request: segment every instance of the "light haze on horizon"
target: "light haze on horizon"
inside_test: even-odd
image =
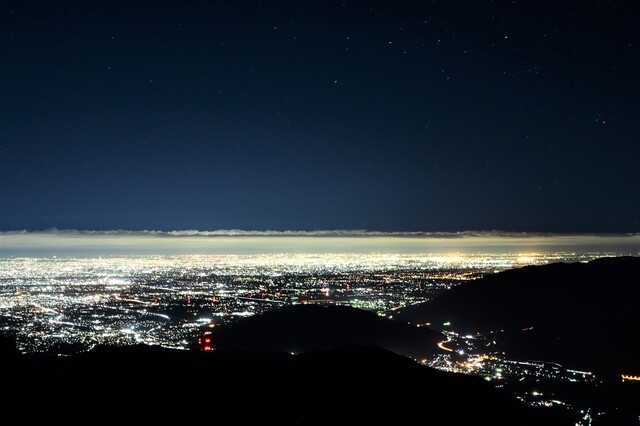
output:
[[[101,231],[58,230],[54,229],[45,231],[26,231],[0,232],[0,257],[72,256],[77,257],[123,255],[234,254],[338,253],[382,253],[413,254],[446,253],[543,253],[551,252],[604,253],[615,255],[638,255],[640,251],[640,234],[560,234],[512,233],[497,231],[470,231],[455,233],[402,232],[390,233],[354,230],[297,231],[253,231],[231,230],[203,231],[188,230],[167,232],[159,231],[127,231],[123,230]]]

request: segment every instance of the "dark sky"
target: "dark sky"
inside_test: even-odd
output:
[[[269,230],[367,229],[382,232],[492,230],[571,233],[640,232],[640,34],[634,1],[341,1],[5,1],[0,2],[0,231],[57,229],[198,230],[234,229]]]

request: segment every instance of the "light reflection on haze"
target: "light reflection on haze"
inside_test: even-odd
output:
[[[101,255],[152,254],[166,255],[183,254],[259,254],[294,253],[428,253],[452,255],[456,253],[521,253],[523,263],[527,263],[528,253],[558,251],[582,253],[593,252],[606,252],[616,255],[638,255],[640,251],[640,234],[603,235],[599,234],[579,235],[492,232],[428,233],[424,232],[406,233],[386,233],[363,231],[283,231],[180,231],[101,231],[50,230],[46,231],[20,231],[0,233],[0,257],[33,256],[68,256],[81,257]]]

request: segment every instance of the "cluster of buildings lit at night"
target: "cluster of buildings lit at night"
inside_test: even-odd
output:
[[[527,263],[546,263],[574,255],[560,254],[539,255],[460,255],[318,254],[94,257],[90,258],[0,258],[0,325],[5,332],[14,335],[21,353],[56,352],[62,353],[88,350],[98,344],[121,345],[142,343],[180,349],[188,349],[195,334],[206,324],[223,324],[287,304],[308,303],[342,304],[373,311],[386,316],[398,308],[422,302],[466,280]]]

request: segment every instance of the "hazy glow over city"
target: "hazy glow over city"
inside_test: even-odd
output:
[[[0,256],[86,256],[118,254],[237,254],[284,253],[454,253],[491,252],[506,252],[527,254],[544,251],[606,252],[635,255],[640,251],[640,234],[620,234],[564,235],[525,233],[491,232],[427,233],[385,233],[362,231],[245,231],[231,230],[209,231],[102,231],[48,230],[35,232],[19,231],[0,233]]]

